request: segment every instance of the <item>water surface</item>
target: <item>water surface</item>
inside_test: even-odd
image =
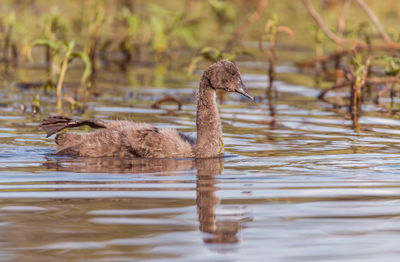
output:
[[[226,158],[197,160],[189,159],[170,159],[136,160],[101,158],[81,158],[54,156],[55,146],[52,138],[47,138],[38,126],[42,118],[55,111],[54,94],[34,89],[20,89],[15,83],[28,79],[44,82],[46,75],[29,69],[13,74],[1,82],[0,133],[0,255],[2,261],[161,261],[327,261],[398,261],[399,252],[398,244],[400,225],[400,143],[399,119],[378,113],[381,108],[367,103],[359,130],[354,130],[345,110],[339,110],[316,99],[319,90],[312,85],[305,85],[293,79],[306,79],[312,84],[312,76],[301,75],[294,66],[287,64],[278,67],[280,81],[275,82],[275,98],[268,100],[265,94],[267,79],[263,63],[243,62],[238,64],[243,74],[243,81],[257,97],[255,104],[231,93],[220,104]],[[185,79],[184,74],[178,72],[160,76],[150,67],[124,74],[117,71],[103,72],[98,80],[99,97],[91,99],[88,112],[77,117],[101,118],[105,120],[124,119],[149,122],[158,127],[172,127],[191,134],[195,133],[195,93],[197,82]],[[150,104],[167,95],[178,96],[185,103],[179,112],[173,104],[162,105],[161,109],[153,109]],[[30,111],[32,96],[39,92],[41,97],[41,114],[33,115]],[[26,113],[19,111],[22,103],[28,106]]]

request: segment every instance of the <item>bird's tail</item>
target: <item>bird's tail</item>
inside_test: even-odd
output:
[[[96,120],[92,119],[80,121],[72,119],[68,117],[62,116],[51,116],[46,118],[45,118],[40,126],[43,128],[46,133],[48,137],[66,128],[84,126],[82,125],[87,125],[93,128],[106,128],[106,124],[102,121],[100,120]]]

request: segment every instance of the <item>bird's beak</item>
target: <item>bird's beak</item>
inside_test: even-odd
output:
[[[247,97],[253,101],[254,101],[254,96],[251,95],[246,87],[243,83],[241,79],[240,78],[237,87],[236,85],[235,92],[236,92],[243,95]]]

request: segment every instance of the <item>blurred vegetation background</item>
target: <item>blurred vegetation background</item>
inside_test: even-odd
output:
[[[69,42],[74,41],[76,50],[95,53],[104,60],[120,60],[121,66],[128,61],[171,61],[171,66],[187,64],[206,47],[211,47],[221,52],[231,53],[246,51],[258,52],[257,43],[263,34],[266,23],[273,18],[280,25],[290,28],[294,35],[294,40],[284,35],[277,35],[277,44],[290,44],[296,47],[307,47],[311,49],[322,43],[325,49],[333,48],[334,44],[321,34],[301,1],[289,1],[263,0],[259,1],[233,0],[192,0],[168,1],[124,0],[112,1],[108,0],[62,1],[38,0],[3,0],[0,6],[0,35],[2,59],[12,59],[13,53],[18,56],[18,63],[29,61],[31,47],[39,39],[55,42],[57,40]],[[373,40],[380,41],[377,33],[369,18],[356,3],[352,3],[349,9],[344,34],[347,38],[356,39],[368,37]],[[399,40],[400,32],[397,27],[400,11],[400,6],[396,0],[376,1],[365,1],[380,19],[386,30],[395,41]],[[341,0],[316,0],[312,2],[329,27],[334,29],[343,4]]]
[[[74,98],[68,98],[71,104],[78,102],[85,105],[90,92],[94,91],[97,70],[112,67],[124,71],[133,66],[155,67],[156,71],[181,70],[189,76],[199,67],[199,63],[207,64],[220,59],[262,61],[267,65],[268,83],[267,93],[271,92],[275,78],[275,64],[284,61],[289,61],[305,71],[309,68],[315,75],[322,75],[322,80],[331,80],[334,73],[334,86],[324,90],[319,97],[323,99],[326,93],[337,88],[351,87],[349,107],[355,116],[359,114],[363,93],[359,90],[372,85],[386,85],[385,90],[391,90],[390,94],[395,96],[396,83],[400,82],[400,59],[398,55],[400,48],[400,32],[398,26],[400,7],[397,0],[376,1],[368,0],[304,0],[300,1],[256,0],[179,0],[162,1],[158,0],[84,0],[55,1],[45,0],[2,0],[0,7],[0,62],[7,67],[46,67],[49,72],[49,80],[45,83],[22,83],[23,87],[38,85],[44,88],[55,88],[59,110],[62,106],[62,88],[68,68],[73,65],[82,69],[80,84]],[[384,79],[371,79],[372,73],[389,77]],[[385,72],[369,70],[380,66]]]

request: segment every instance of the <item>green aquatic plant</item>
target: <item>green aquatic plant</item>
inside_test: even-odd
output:
[[[37,94],[33,97],[32,102],[32,113],[35,114],[40,113],[41,105],[40,96],[41,95]]]
[[[398,81],[394,81],[394,79],[398,79],[398,77],[400,74],[400,58],[398,57],[387,55],[383,55],[385,56],[379,56],[374,60],[381,61],[384,63],[383,65],[385,69],[385,74],[387,77],[387,81],[383,84],[385,84],[385,88],[378,93],[377,103],[378,102],[379,104],[379,97],[381,93],[387,92],[389,88],[390,90],[391,106],[392,109],[394,105],[394,98],[396,94],[396,90],[398,86]]]
[[[54,39],[60,39],[64,40],[68,38],[68,34],[70,33],[70,23],[68,19],[64,17],[57,11],[53,11],[52,13],[48,13],[42,14],[39,18],[39,24],[42,34],[41,38]]]
[[[385,73],[388,76],[397,76],[400,72],[400,58],[388,55],[383,55],[385,56],[380,56],[375,59],[384,63]]]
[[[220,0],[208,0],[209,6],[210,4],[211,9],[215,16],[219,25],[223,26],[230,23],[234,22],[234,21],[236,17],[236,13],[235,8],[228,2],[230,1]]]
[[[202,59],[204,59],[211,62],[216,62],[222,59],[233,60],[235,60],[237,56],[237,53],[230,53],[224,52],[215,48],[211,47],[206,47],[202,48],[198,57]]]
[[[68,36],[67,35],[69,31],[70,27],[67,19],[63,18],[59,13],[55,11],[55,12],[48,14],[43,14],[39,17],[39,21],[40,35],[35,39],[40,39],[39,42],[47,41],[49,43],[54,42],[58,40],[66,40]],[[43,45],[45,48],[45,60],[47,65],[50,70],[51,74],[54,75],[53,68],[54,70],[53,64],[54,66],[53,59],[53,54],[54,49],[51,51],[51,46],[49,44]],[[31,47],[37,45],[37,40],[35,40]]]
[[[169,10],[159,5],[150,2],[147,7],[150,13],[149,22],[152,34],[151,44],[154,50],[158,53],[164,53],[170,50],[175,45],[184,44],[193,48],[198,46],[198,44],[195,33],[199,20],[195,18],[189,18],[185,12],[181,11]]]
[[[200,50],[200,51],[198,55],[193,58],[192,59],[189,65],[187,70],[189,75],[193,74],[193,73],[197,66],[199,62],[203,60],[208,61],[212,63],[214,63],[220,60],[225,59],[229,60],[233,62],[237,59],[238,56],[243,55],[249,56],[253,56],[253,54],[249,52],[245,51],[225,52],[213,47],[205,47]]]
[[[149,52],[159,57],[170,56],[174,50],[187,47],[196,49],[199,45],[197,34],[197,28],[201,20],[182,10],[171,10],[158,4],[150,2],[143,6],[145,12],[139,13],[124,6],[118,10],[115,16],[113,25],[123,33],[119,37],[119,51],[124,55],[124,59],[122,68],[126,69],[126,65],[131,61],[134,55],[134,50],[139,52],[136,54],[141,57],[145,56]]]
[[[51,41],[47,39],[39,39],[33,42],[33,46],[47,46],[51,51],[53,59],[52,70],[53,74],[57,77],[56,91],[57,101],[57,108],[61,110],[62,104],[62,87],[69,64],[76,58],[80,58],[83,62],[85,66],[85,69],[82,75],[81,79],[81,83],[84,84],[89,76],[91,71],[91,63],[88,54],[84,52],[79,52],[75,51],[75,43],[73,40],[69,42],[57,40]]]
[[[276,53],[276,48],[275,50],[277,40],[277,36],[280,32],[284,33],[288,35],[293,39],[294,35],[293,31],[289,27],[285,26],[281,26],[279,22],[278,16],[276,14],[265,23],[263,32],[260,38],[259,43],[259,48],[264,54],[267,61],[269,65],[268,69],[269,83],[268,88],[268,92],[271,92],[272,86],[275,79],[275,63],[277,58]],[[266,40],[268,43],[268,49],[264,49],[264,43]]]

